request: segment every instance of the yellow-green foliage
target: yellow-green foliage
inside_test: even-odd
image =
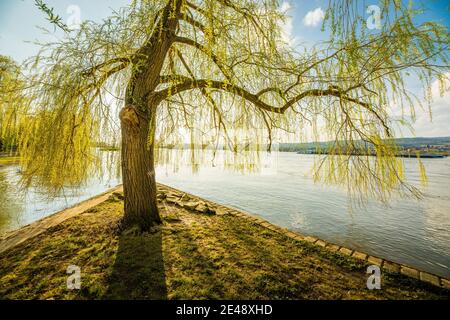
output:
[[[26,178],[38,177],[42,183],[61,186],[67,181],[74,185],[82,181],[94,159],[90,146],[96,142],[118,141],[117,112],[124,104],[126,93],[138,85],[132,75],[143,75],[152,63],[140,49],[161,44],[167,26],[162,19],[178,19],[178,26],[171,36],[173,41],[169,47],[156,89],[143,95],[144,101],[132,101],[143,107],[152,99],[158,102],[155,140],[150,130],[149,141],[151,146],[181,146],[190,137],[191,160],[195,162],[202,157],[200,150],[226,148],[236,153],[225,162],[243,169],[256,170],[259,153],[281,138],[292,140],[333,140],[335,144],[325,159],[321,159],[314,176],[321,181],[346,185],[350,192],[387,199],[393,190],[402,189],[417,195],[418,191],[405,183],[402,160],[395,158],[396,146],[391,142],[397,127],[408,123],[405,119],[407,113],[414,118],[415,108],[422,106],[418,97],[407,90],[404,80],[405,72],[413,74],[423,82],[425,90],[435,78],[443,82],[447,66],[448,34],[443,26],[430,22],[418,25],[413,16],[418,12],[395,1],[380,2],[385,19],[381,30],[369,33],[362,18],[365,10],[358,1],[331,1],[324,27],[331,29],[331,40],[311,48],[293,48],[282,40],[282,23],[286,17],[275,0],[172,0],[140,1],[136,0],[100,24],[84,22],[79,31],[71,32],[62,41],[44,46],[41,54],[27,64],[32,70],[27,93],[31,98],[26,127],[21,142]],[[389,112],[393,104],[405,111],[403,120],[394,121]],[[158,154],[159,161],[168,158]]]
[[[17,144],[18,135],[23,114],[23,107],[25,102],[25,98],[22,93],[23,83],[20,76],[20,68],[14,61],[7,57],[0,55],[0,145],[2,149],[8,151]]]

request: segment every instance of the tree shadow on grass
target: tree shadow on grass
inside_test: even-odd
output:
[[[162,300],[167,299],[167,290],[164,263],[162,249],[162,234],[160,229],[156,232],[143,235],[128,234],[125,232],[120,236],[118,249],[115,262],[109,280],[108,289],[104,298],[107,299],[139,299]]]

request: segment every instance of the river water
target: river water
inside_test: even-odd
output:
[[[225,170],[220,166],[202,166],[194,174],[191,167],[168,165],[157,167],[157,181],[193,194],[258,215],[271,222],[306,235],[312,235],[328,241],[446,277],[450,277],[450,158],[423,160],[429,180],[428,185],[423,189],[425,196],[423,200],[403,199],[395,199],[387,206],[375,200],[369,202],[364,206],[351,209],[346,192],[338,187],[326,186],[314,183],[311,174],[315,156],[290,153],[280,153],[277,157],[276,166],[267,172],[251,174],[245,174],[235,171]],[[112,173],[93,178],[80,190],[65,190],[65,194],[52,200],[32,188],[25,196],[15,185],[20,176],[17,165],[0,168],[0,233],[18,228],[120,184],[120,178]],[[405,167],[410,181],[418,184],[419,178],[416,159],[405,159]]]

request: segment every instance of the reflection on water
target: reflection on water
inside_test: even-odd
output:
[[[102,165],[99,169],[97,174],[93,176],[80,188],[65,188],[55,197],[50,198],[48,194],[40,189],[32,187],[25,192],[19,187],[20,183],[20,167],[15,165],[0,167],[0,234],[16,229],[59,211],[67,208],[116,186],[121,184],[121,179],[116,165],[111,164],[112,158],[112,154],[106,152],[102,154]]]
[[[166,165],[159,165],[157,169],[157,181],[191,193],[259,215],[273,223],[283,226],[307,235],[313,235],[329,241],[437,274],[450,278],[450,159],[423,159],[429,179],[429,183],[425,190],[425,198],[421,201],[409,199],[394,199],[388,208],[376,201],[370,201],[365,207],[349,210],[349,200],[345,191],[339,188],[314,184],[311,175],[314,157],[309,155],[298,155],[294,153],[281,153],[275,158],[262,160],[264,170],[246,174],[231,170],[224,170],[219,156],[213,161],[209,158],[202,159],[196,164],[197,172],[193,174],[191,166],[187,165],[193,155],[173,151],[164,155]],[[120,183],[116,170],[110,171],[105,168],[103,174],[93,178],[77,193],[73,190],[65,190],[65,194],[51,201],[36,190],[32,190],[25,196],[14,187],[19,178],[16,166],[0,168],[0,232],[17,228],[104,191]],[[413,184],[420,185],[420,177],[415,159],[405,159],[407,175]]]
[[[18,195],[14,195],[14,189],[17,187],[11,182],[10,175],[7,173],[13,168],[5,169],[0,168],[0,231],[9,229],[13,227],[14,223],[13,222],[17,217],[19,212],[23,212],[23,207],[22,202]]]

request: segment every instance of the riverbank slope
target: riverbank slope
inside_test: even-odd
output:
[[[159,186],[160,207],[163,223],[146,234],[138,234],[134,229],[119,231],[118,223],[123,214],[123,195],[119,192],[114,193],[106,201],[56,225],[0,254],[0,298],[7,299],[449,299],[449,291],[400,275],[382,272],[381,290],[368,290],[366,286],[367,276],[367,263],[279,233],[243,217],[235,212],[206,202],[200,204],[184,195],[183,206],[178,205],[179,194],[174,194],[173,190]],[[79,266],[81,273],[81,290],[67,290],[67,268],[72,265]]]

